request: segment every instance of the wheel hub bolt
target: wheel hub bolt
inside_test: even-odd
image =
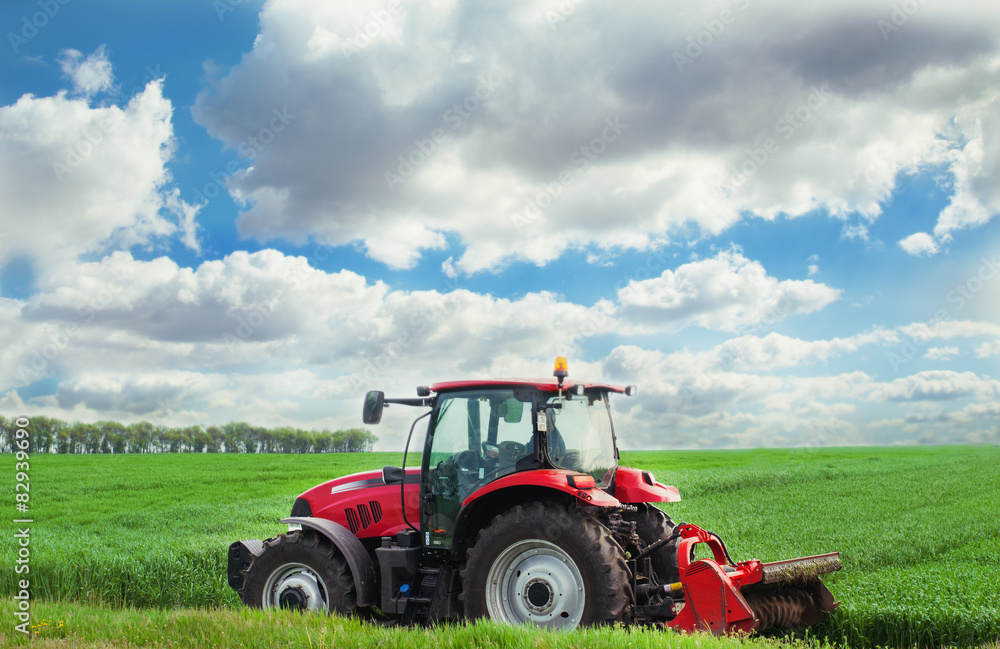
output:
[[[281,608],[297,609],[301,609],[305,608],[307,598],[301,588],[295,587],[286,589],[282,592],[279,598],[279,604]]]
[[[551,588],[547,582],[540,578],[534,578],[527,582],[524,589],[524,599],[527,606],[534,612],[544,612],[551,604],[554,598],[554,594]]]

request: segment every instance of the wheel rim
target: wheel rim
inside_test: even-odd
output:
[[[536,539],[527,539],[511,545],[500,554],[492,565],[487,578],[486,604],[491,619],[516,624],[530,624],[548,628],[564,630],[573,629],[580,624],[586,600],[586,593],[582,576],[574,560],[561,548],[549,542]]]
[[[290,608],[303,611],[328,611],[328,588],[318,573],[308,566],[300,563],[289,563],[281,566],[270,574],[263,588],[263,609]]]

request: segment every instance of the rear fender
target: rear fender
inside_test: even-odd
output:
[[[579,488],[572,483],[576,476],[590,478],[590,476],[573,471],[554,469],[538,469],[519,472],[496,480],[470,494],[462,503],[463,508],[484,496],[506,488],[527,486],[542,489],[551,489],[571,495],[581,504],[591,505],[601,507],[613,507],[621,504],[618,499],[595,487]]]
[[[614,482],[614,496],[623,503],[658,502],[680,502],[681,497],[676,487],[668,486],[654,480],[650,472],[634,468],[619,466],[616,471]]]
[[[495,516],[517,505],[522,505],[541,500],[554,500],[570,505],[577,503],[583,506],[617,506],[619,502],[600,489],[594,488],[585,489],[571,488],[567,475],[581,475],[571,471],[551,470],[536,470],[523,472],[506,477],[489,484],[470,495],[463,503],[455,523],[455,532],[453,548],[454,558],[461,560],[466,549],[475,542],[480,530],[488,526]]]
[[[321,533],[335,545],[345,557],[354,579],[357,596],[357,606],[362,607],[371,606],[380,603],[378,585],[374,563],[362,543],[348,529],[337,523],[326,519],[307,517],[291,517],[280,520],[284,524],[296,524],[305,529],[310,529]]]

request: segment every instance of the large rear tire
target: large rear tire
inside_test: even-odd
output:
[[[606,528],[589,516],[571,511],[561,504],[539,502],[524,507],[517,506],[495,518],[490,525],[481,531],[474,546],[468,551],[466,568],[463,572],[463,597],[466,617],[473,619],[485,618],[514,625],[528,624],[551,629],[568,630],[581,626],[629,621],[631,600],[630,581],[622,550]]]
[[[330,543],[314,531],[293,531],[265,541],[262,553],[255,557],[245,572],[244,586],[238,593],[247,606],[266,609],[289,608],[294,610],[330,613],[349,614],[357,610],[357,598],[352,575],[342,554]]]

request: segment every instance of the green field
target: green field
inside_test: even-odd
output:
[[[854,647],[980,646],[1000,639],[1000,608],[996,578],[1000,562],[1000,447],[908,447],[806,450],[642,452],[623,453],[622,464],[651,469],[660,481],[678,486],[685,501],[664,507],[676,521],[693,522],[722,534],[736,559],[774,560],[840,549],[845,569],[825,579],[842,606],[816,633],[825,640]],[[261,455],[160,454],[152,455],[35,456],[31,460],[32,578],[35,617],[53,623],[39,628],[61,644],[183,644],[183,628],[233,629],[231,638],[206,637],[191,646],[230,645],[269,646],[268,624],[289,634],[288,643],[307,645],[315,638],[357,628],[355,622],[311,620],[306,624],[282,614],[266,615],[239,610],[237,597],[225,584],[225,551],[232,539],[265,537],[284,531],[277,520],[287,514],[295,496],[316,483],[343,474],[399,462],[400,454]],[[365,631],[362,646],[559,646],[587,646],[599,638],[578,634],[556,637],[519,630],[510,635],[465,627],[430,631],[382,629]],[[640,646],[682,646],[672,635],[604,630],[598,643]],[[0,583],[6,620],[14,588],[13,531],[3,535]],[[12,637],[10,624],[0,629],[0,636]],[[146,636],[159,624],[163,633]],[[182,610],[191,607],[234,610]]]

